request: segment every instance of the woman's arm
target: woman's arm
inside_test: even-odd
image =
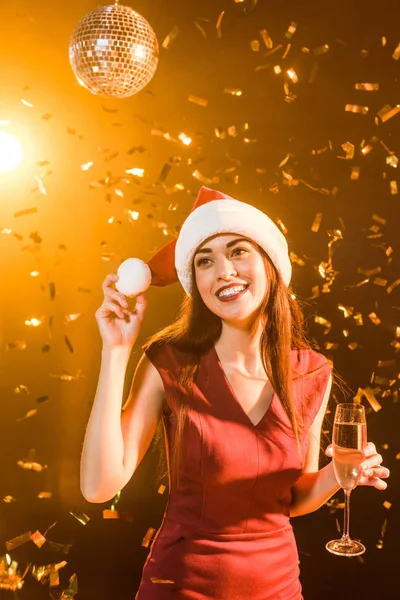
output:
[[[308,433],[308,446],[303,473],[292,488],[292,500],[290,512],[290,516],[300,516],[315,511],[328,501],[329,499],[340,487],[335,478],[332,462],[318,471],[319,461],[321,429],[331,389],[332,379],[330,378],[321,407]],[[380,490],[386,490],[387,484],[382,480],[390,476],[389,470],[381,465],[382,456],[376,452],[375,444],[368,442],[363,450],[363,461],[359,467],[361,477],[358,485],[365,486],[372,486]],[[326,450],[327,456],[332,457],[332,444]]]
[[[290,516],[300,516],[314,511],[321,507],[340,487],[337,482],[333,470],[332,463],[330,463],[322,469],[318,471],[319,465],[321,430],[332,386],[332,376],[330,376],[321,406],[317,415],[308,431],[308,444],[303,473],[292,488],[292,500],[290,512]]]
[[[81,459],[81,474],[80,478],[82,494],[88,501],[98,503],[106,502],[125,486],[133,474],[149,445],[161,416],[164,396],[161,378],[156,369],[145,356],[140,360],[134,376],[128,402],[121,415],[125,374],[131,352],[129,348],[116,347],[103,349],[99,379],[96,393],[86,432]]]

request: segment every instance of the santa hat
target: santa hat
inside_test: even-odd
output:
[[[177,239],[173,240],[156,253],[147,263],[152,273],[152,285],[163,286],[180,281],[186,293],[191,296],[193,282],[192,277],[192,269],[193,259],[197,248],[212,236],[225,233],[239,234],[257,243],[267,254],[281,275],[285,285],[289,285],[292,270],[286,238],[272,220],[264,213],[251,205],[234,199],[218,191],[202,187],[192,208],[191,212],[182,225]]]

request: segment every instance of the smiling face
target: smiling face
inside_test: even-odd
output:
[[[250,328],[266,295],[268,288],[268,284],[264,259],[257,245],[253,242],[237,234],[225,234],[212,237],[206,241],[198,248],[194,257],[194,268],[196,284],[201,297],[208,309],[227,323],[246,328]]]

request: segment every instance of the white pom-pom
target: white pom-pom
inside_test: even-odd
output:
[[[120,265],[117,272],[119,278],[115,285],[116,289],[127,297],[133,297],[147,290],[151,283],[151,271],[147,264],[137,258],[129,258]]]

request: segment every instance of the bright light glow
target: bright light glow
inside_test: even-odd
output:
[[[146,50],[145,46],[138,44],[132,48],[132,54],[137,58],[142,59],[146,58]]]
[[[0,173],[6,173],[16,168],[21,162],[23,155],[22,146],[16,137],[6,132],[0,131]]]

